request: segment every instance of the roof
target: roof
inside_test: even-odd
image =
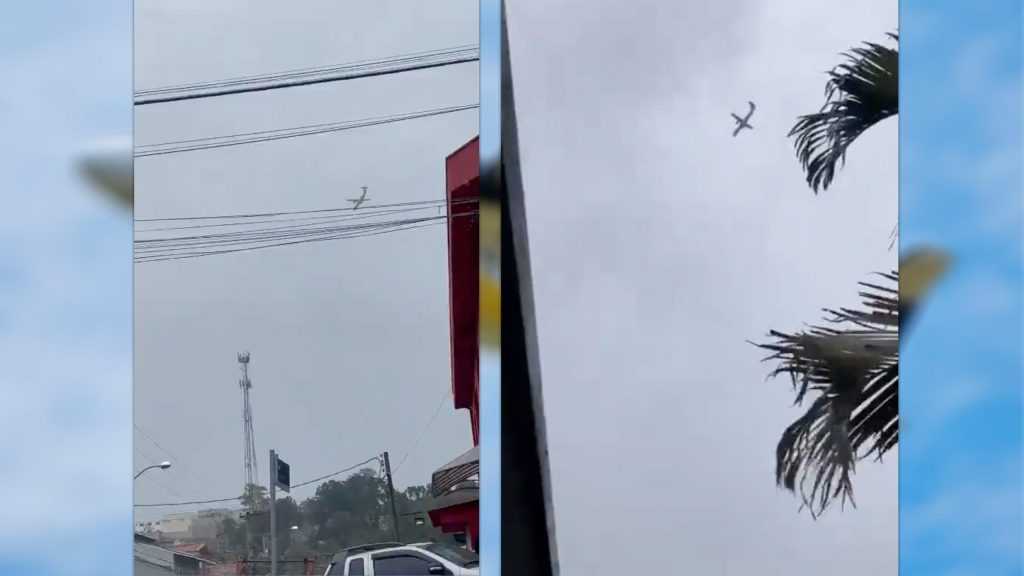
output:
[[[134,557],[141,561],[156,565],[173,569],[175,557],[186,558],[205,564],[217,564],[210,560],[188,552],[180,550],[172,550],[156,544],[146,537],[136,533],[136,539],[134,543]]]
[[[174,566],[174,552],[165,548],[152,544],[136,542],[133,551],[135,559],[149,564],[166,568],[173,570]]]
[[[214,565],[217,563],[206,558],[190,553],[183,552],[179,551],[171,551],[173,555],[177,557],[191,559],[203,564]]]
[[[187,554],[202,554],[208,550],[207,544],[203,543],[191,543],[189,544],[179,544],[174,547],[175,551]]]
[[[443,466],[433,473],[431,483],[432,492],[434,496],[441,496],[460,483],[479,473],[479,444]]]

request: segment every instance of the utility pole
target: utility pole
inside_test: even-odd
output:
[[[399,532],[398,517],[395,499],[393,482],[388,452],[386,450],[383,454],[383,458],[391,508],[392,512],[394,532],[395,542],[401,542]]]
[[[276,515],[275,511],[277,478],[276,479],[277,463],[277,456],[274,450],[270,449],[270,468],[272,476],[270,483],[269,495],[270,519],[271,576],[278,576],[277,567],[277,550],[276,527]]]

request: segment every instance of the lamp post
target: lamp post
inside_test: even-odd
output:
[[[138,479],[142,474],[149,470],[158,468],[165,470],[171,467],[171,462],[165,460],[164,462],[146,467],[141,470],[135,474],[134,479]]]

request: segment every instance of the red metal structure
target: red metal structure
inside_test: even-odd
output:
[[[478,489],[473,482],[465,482],[479,471],[479,327],[480,231],[479,208],[480,181],[479,174],[479,138],[475,137],[447,157],[445,162],[448,227],[452,391],[455,409],[469,410],[474,449],[460,456],[433,474],[432,483],[437,505],[429,514],[432,523],[446,532],[465,532],[474,550],[479,550],[479,504]]]
[[[446,158],[446,188],[447,192],[451,330],[452,382],[455,409],[469,409],[474,445],[478,445],[479,437],[479,218],[478,211],[480,187],[479,170],[479,137],[471,140]]]

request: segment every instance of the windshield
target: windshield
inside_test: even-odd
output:
[[[477,554],[467,549],[459,548],[437,543],[423,544],[422,548],[462,567],[469,567],[479,565],[479,558]]]

